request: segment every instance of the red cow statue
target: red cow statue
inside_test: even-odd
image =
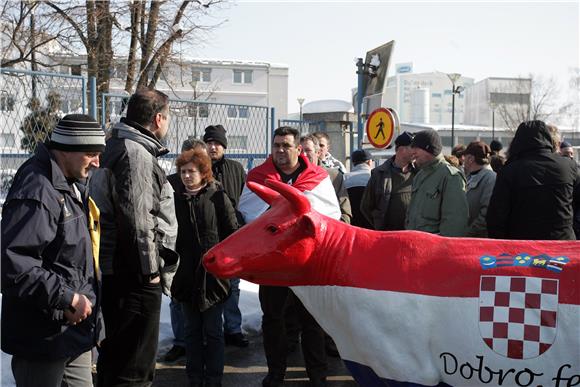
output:
[[[343,360],[359,384],[365,386],[407,384],[432,386],[437,385],[574,386],[580,384],[580,241],[517,241],[443,237],[416,231],[378,232],[353,227],[317,213],[303,194],[289,185],[274,181],[266,181],[270,188],[251,182],[247,185],[272,208],[210,250],[204,257],[204,264],[209,271],[221,277],[239,277],[263,285],[290,286],[318,322],[334,339]]]

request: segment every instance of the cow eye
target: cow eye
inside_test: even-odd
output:
[[[273,234],[277,232],[278,230],[278,228],[277,227],[273,225],[269,225],[268,227],[267,225],[267,231]]]

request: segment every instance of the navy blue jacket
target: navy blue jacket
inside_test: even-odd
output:
[[[2,239],[1,253],[2,305],[1,330],[1,347],[4,352],[30,359],[46,360],[59,359],[79,355],[95,346],[99,329],[98,308],[98,281],[95,276],[92,248],[85,202],[85,193],[78,199],[56,162],[43,144],[39,144],[35,154],[19,168],[2,209],[1,231]],[[93,312],[86,320],[74,326],[68,325],[63,312],[70,306],[75,292],[86,296],[93,305]]]

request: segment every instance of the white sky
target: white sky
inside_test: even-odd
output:
[[[194,56],[221,59],[259,60],[289,65],[289,90],[288,103],[289,113],[298,111],[297,97],[304,97],[307,102],[319,99],[339,99],[350,100],[350,89],[356,86],[355,57],[363,57],[367,51],[395,39],[395,46],[388,74],[393,76],[395,63],[414,62],[414,72],[458,72],[477,81],[489,77],[523,76],[532,73],[545,77],[556,76],[561,83],[562,98],[566,94],[570,68],[579,66],[579,33],[580,1],[521,1],[517,2],[489,1],[416,1],[397,2],[384,0],[371,2],[337,1],[248,1],[238,0],[226,9],[213,13],[218,19],[227,19],[226,23],[213,32],[207,45],[199,49]]]

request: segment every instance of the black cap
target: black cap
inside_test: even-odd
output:
[[[431,129],[427,129],[420,132],[416,133],[411,144],[411,147],[418,148],[422,149],[435,156],[439,155],[442,149],[442,145],[440,137],[435,130]]]
[[[402,133],[395,139],[395,143],[396,147],[401,146],[407,146],[411,145],[413,138],[413,134],[406,131]]]
[[[568,148],[572,147],[571,143],[564,141],[562,141],[560,145],[560,149]]]
[[[503,148],[503,146],[501,142],[497,140],[492,140],[489,146],[490,146],[490,149],[494,152],[498,152],[502,150]]]
[[[354,165],[359,164],[368,160],[372,159],[371,153],[366,150],[362,149],[358,149],[358,150],[353,151],[351,155],[351,161]]]
[[[210,141],[215,141],[221,144],[225,148],[227,148],[227,144],[226,131],[223,126],[218,124],[219,125],[213,125],[209,126],[205,129],[205,133],[203,139],[203,141],[207,143]]]

